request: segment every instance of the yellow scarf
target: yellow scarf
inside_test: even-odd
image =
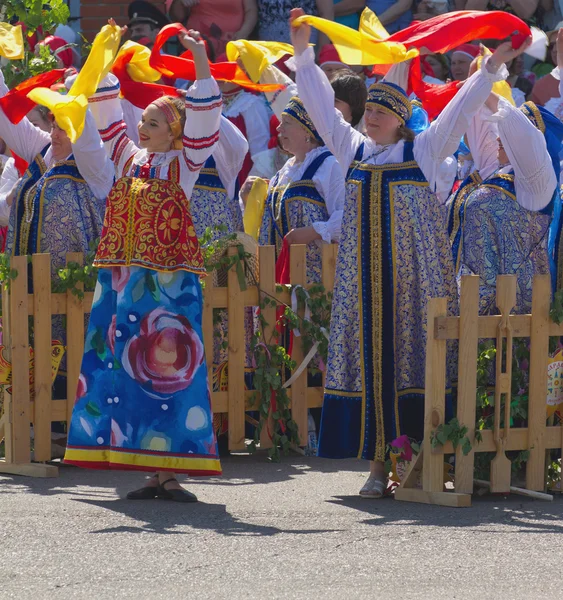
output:
[[[256,241],[258,239],[262,222],[266,199],[268,194],[268,182],[258,177],[253,184],[246,203],[243,217],[244,229],[245,233],[250,234]]]
[[[100,82],[108,73],[114,61],[121,38],[121,31],[118,26],[105,25],[95,39],[89,56],[67,95],[64,96],[47,88],[38,88],[30,92],[28,96],[31,100],[50,109],[59,127],[66,132],[72,143],[75,143],[82,133],[84,126],[88,104],[88,100],[96,91]]]
[[[375,14],[367,8],[362,13],[359,30],[355,30],[335,22],[318,17],[306,15],[297,18],[294,22],[295,27],[305,22],[328,36],[336,48],[342,61],[346,64],[355,65],[396,64],[413,58],[419,54],[419,50],[415,48],[408,50],[402,43],[384,41],[389,35]]]
[[[277,42],[269,42],[261,41],[257,42],[245,40],[229,41],[226,47],[227,58],[231,62],[235,62],[240,59],[246,71],[253,82],[258,83],[263,72],[266,67],[273,64],[287,54],[294,54],[293,45]]]
[[[13,26],[7,23],[0,23],[0,57],[4,57],[10,60],[20,60],[24,58],[24,46],[22,30],[21,26]]]

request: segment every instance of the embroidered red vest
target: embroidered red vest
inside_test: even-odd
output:
[[[180,270],[184,270],[203,275],[205,271],[202,254],[188,208],[189,202],[180,186],[176,182],[159,179],[142,179],[130,177],[122,177],[114,185],[107,199],[102,235],[94,263],[98,267],[124,266],[139,265],[153,270],[170,272]]]

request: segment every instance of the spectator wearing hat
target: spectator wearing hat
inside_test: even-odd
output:
[[[131,40],[151,48],[154,44],[157,35],[161,28],[170,23],[168,18],[154,5],[144,0],[135,0],[129,4],[128,13],[129,20],[128,27]]]
[[[464,81],[468,78],[471,64],[474,59],[478,56],[480,51],[478,46],[471,44],[463,44],[455,49],[452,54],[451,62],[450,66],[452,78],[457,81]]]
[[[321,68],[327,75],[329,79],[334,72],[344,69],[349,69],[348,65],[342,62],[337,50],[333,44],[325,44],[319,54],[318,63]]]
[[[226,44],[232,40],[249,38],[257,23],[258,17],[258,11],[257,0],[167,0],[166,7],[170,18],[174,21],[185,23],[188,28],[198,30],[212,44],[215,55],[219,55],[225,52]]]

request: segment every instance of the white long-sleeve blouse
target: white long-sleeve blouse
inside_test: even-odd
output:
[[[404,142],[400,141],[394,144],[384,147],[352,128],[343,118],[340,112],[334,108],[334,92],[325,74],[314,62],[314,52],[310,47],[304,53],[289,60],[287,64],[296,71],[296,79],[300,98],[319,133],[340,164],[344,176],[360,147],[364,143],[362,162],[379,165],[403,162]],[[465,99],[463,111],[448,105],[427,130],[417,136],[414,143],[414,157],[441,203],[445,203],[450,193],[455,179],[457,169],[456,162],[452,155],[457,150],[462,136],[467,129],[469,121],[486,100],[492,89],[493,82],[503,78],[503,74],[491,73],[482,68],[470,78],[456,96]]]

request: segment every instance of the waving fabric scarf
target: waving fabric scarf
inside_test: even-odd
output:
[[[231,62],[235,62],[240,59],[242,62],[246,71],[253,82],[258,82],[265,68],[275,63],[283,57],[289,54],[293,56],[294,52],[293,46],[289,44],[278,42],[239,40],[228,42],[226,48],[227,59]]]
[[[150,50],[144,46],[134,42],[128,41],[123,45],[116,58],[111,71],[119,79],[121,95],[136,107],[143,109],[162,96],[179,96],[180,94],[175,87],[153,83],[161,78],[161,74],[150,66]]]
[[[21,83],[0,99],[0,106],[5,114],[12,123],[17,124],[37,105],[28,97],[28,93],[37,88],[49,88],[64,77],[65,69],[57,69],[33,77]]]
[[[157,36],[151,53],[150,66],[167,77],[184,79],[192,81],[196,79],[195,65],[190,52],[188,51],[178,57],[161,53],[162,48],[168,39],[187,30],[181,25],[177,23],[165,26]],[[235,62],[224,62],[222,63],[210,64],[211,75],[218,81],[228,81],[248,89],[267,92],[280,90],[284,86],[277,84],[258,84],[253,82]]]
[[[64,96],[47,88],[40,88],[32,90],[29,94],[29,98],[38,104],[42,104],[50,109],[59,127],[65,131],[73,144],[79,138],[83,130],[88,104],[88,98],[94,94],[100,82],[108,73],[114,61],[121,38],[121,31],[118,26],[105,25],[95,39],[91,51],[83,67],[69,91],[68,95]]]
[[[297,18],[294,22],[296,26],[307,23],[326,34],[336,47],[344,63],[355,65],[394,64],[407,60],[419,54],[420,49],[425,48],[434,53],[445,53],[462,44],[477,39],[504,39],[516,33],[512,43],[516,49],[532,34],[529,26],[516,16],[500,11],[456,11],[437,16],[422,22],[416,22],[403,30],[389,36],[373,12],[366,8],[362,14],[359,30],[357,31],[334,22],[306,15]]]
[[[13,26],[7,23],[0,22],[0,56],[12,60],[20,60],[24,58],[24,45],[21,25]]]

